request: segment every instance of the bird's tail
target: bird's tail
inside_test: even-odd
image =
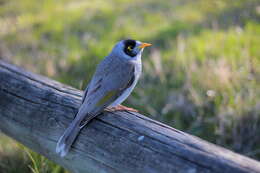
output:
[[[81,129],[80,125],[81,121],[78,119],[76,117],[73,121],[65,131],[63,135],[60,138],[57,144],[56,149],[56,153],[60,154],[61,157],[64,157],[69,151],[71,147],[71,146],[75,140],[79,133]]]

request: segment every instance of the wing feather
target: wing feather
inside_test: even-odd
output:
[[[88,91],[85,97],[84,101],[84,105],[87,104],[89,108],[88,112],[93,112],[93,113],[102,111],[106,107],[118,98],[126,89],[132,85],[135,79],[135,68],[134,64],[115,58],[114,59],[110,57],[110,58],[103,60],[97,68],[96,72],[91,81],[89,85]]]
[[[88,92],[88,86],[87,86],[83,93],[82,102],[83,105],[83,101],[84,102]]]

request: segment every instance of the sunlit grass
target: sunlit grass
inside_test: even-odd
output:
[[[6,173],[17,173],[18,169],[20,173],[26,173],[30,172],[35,173],[69,173],[66,171],[61,167],[55,164],[44,157],[28,149],[22,145],[7,137],[3,135],[0,135],[0,168],[1,172]]]

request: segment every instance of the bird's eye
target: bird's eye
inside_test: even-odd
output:
[[[131,51],[133,50],[132,46],[128,46],[127,48],[130,52]]]

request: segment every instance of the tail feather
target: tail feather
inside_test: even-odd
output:
[[[75,140],[79,133],[81,128],[80,127],[79,125],[80,121],[76,121],[74,120],[65,131],[63,135],[60,138],[57,144],[56,149],[56,153],[60,154],[61,157],[63,157],[68,153],[71,146]]]
[[[56,153],[60,154],[61,157],[64,157],[69,151],[72,145],[79,133],[82,128],[91,120],[97,115],[98,115],[98,113],[97,111],[95,114],[87,113],[84,112],[88,112],[83,109],[80,109],[85,107],[81,107],[78,112],[75,119],[73,121],[65,131],[63,135],[60,138],[57,144],[56,149]],[[83,120],[84,118],[84,122],[85,123],[81,124]]]

